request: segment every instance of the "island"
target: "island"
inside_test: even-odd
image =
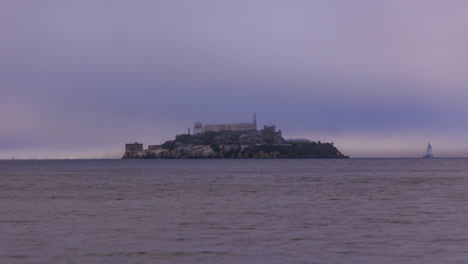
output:
[[[143,144],[137,142],[126,145],[126,150],[123,159],[260,159],[283,158],[349,158],[343,154],[331,143],[325,143],[312,141],[305,139],[285,140],[282,136],[281,130],[277,132],[274,125],[265,126],[260,130],[256,129],[255,116],[254,118],[254,127],[249,123],[232,124],[238,125],[239,129],[231,129],[234,127],[229,127],[229,129],[220,129],[214,125],[208,125],[193,134],[185,134],[177,135],[174,140],[170,140],[160,145],[149,145],[147,149],[143,149]],[[251,126],[239,126],[248,124]],[[197,131],[197,122],[195,128]]]

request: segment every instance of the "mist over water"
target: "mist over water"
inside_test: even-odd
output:
[[[92,160],[0,161],[0,229],[3,237],[0,243],[0,263],[6,263],[458,263],[464,263],[468,257],[468,159],[372,159],[318,160],[304,159],[300,160]]]

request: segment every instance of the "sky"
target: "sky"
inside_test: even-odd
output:
[[[251,122],[253,112],[257,114],[258,125],[275,124],[285,138],[306,138],[334,143],[341,152],[352,157],[419,157],[424,155],[428,141],[432,144],[435,157],[468,157],[468,16],[468,2],[463,0],[291,0],[131,0],[53,0],[31,1],[1,0],[0,8],[0,159],[21,158],[119,158],[123,154],[124,144],[137,141],[147,144],[159,144],[187,131],[194,122],[213,123]]]

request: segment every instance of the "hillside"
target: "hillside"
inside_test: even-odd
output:
[[[190,159],[201,158],[212,158],[216,159],[231,158],[235,159],[250,158],[347,158],[332,143],[310,142],[296,142],[286,143],[281,135],[281,131],[276,132],[273,127],[265,127],[263,130],[246,132],[242,131],[226,131],[218,132],[210,131],[194,135],[185,134],[176,136],[174,140],[167,141],[163,144],[159,146],[150,146],[148,150],[133,152],[126,152],[122,158],[127,159],[138,158],[143,159],[175,159],[186,158]]]

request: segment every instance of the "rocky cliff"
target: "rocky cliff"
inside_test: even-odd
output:
[[[188,159],[205,158],[212,158],[216,159],[229,158],[233,159],[252,158],[346,158],[348,157],[340,153],[333,143],[307,142],[286,143],[279,132],[267,129],[259,131],[243,132],[231,131],[215,132],[211,131],[195,135],[180,135],[176,136],[175,140],[167,141],[163,144],[159,146],[151,146],[148,150],[124,153],[123,159],[177,159],[184,158]]]

